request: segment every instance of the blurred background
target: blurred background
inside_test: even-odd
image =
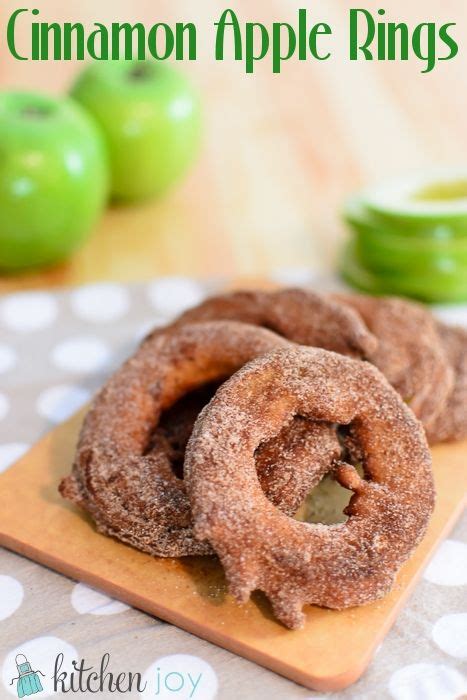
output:
[[[302,2],[291,0],[256,1],[234,0],[229,4],[213,0],[171,0],[114,0],[67,2],[40,0],[30,6],[39,8],[41,21],[122,22],[193,21],[198,27],[198,61],[179,63],[178,68],[188,74],[201,94],[204,114],[204,138],[200,155],[184,180],[162,199],[126,207],[110,206],[84,246],[68,262],[43,271],[0,276],[0,292],[74,284],[100,280],[142,280],[162,274],[221,275],[256,278],[286,268],[304,268],[320,273],[333,269],[346,233],[339,214],[344,197],[365,184],[408,169],[467,161],[466,97],[465,78],[467,67],[464,45],[467,8],[462,0],[441,3],[437,0],[393,0],[385,5],[387,21],[405,21],[410,25],[429,20],[458,23],[454,33],[461,47],[457,59],[438,63],[433,73],[422,75],[422,64],[414,59],[407,62],[349,62],[347,55],[348,8],[356,5],[340,0],[319,0],[308,7],[312,19],[333,25],[333,57],[327,62],[284,62],[281,75],[273,75],[268,59],[257,64],[255,75],[246,76],[243,64],[228,59],[219,64],[213,59],[214,23],[227,6],[235,10],[242,21],[290,21],[293,25]],[[3,46],[0,59],[1,88],[44,90],[55,94],[67,89],[82,66],[72,62],[19,62],[10,57]],[[19,4],[14,0],[5,0],[0,11],[2,26]],[[382,3],[366,0],[363,6],[376,12]]]

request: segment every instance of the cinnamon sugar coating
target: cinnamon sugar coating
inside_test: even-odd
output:
[[[434,503],[434,489],[429,449],[420,423],[379,371],[371,365],[319,349],[291,347],[276,350],[247,364],[219,388],[215,396],[200,414],[188,444],[185,459],[185,479],[192,508],[195,534],[201,542],[208,540],[218,554],[225,569],[231,592],[240,603],[246,601],[253,590],[260,589],[266,593],[278,618],[289,628],[301,627],[304,621],[302,606],[307,603],[338,609],[372,602],[388,592],[400,567],[408,558],[424,534]],[[350,518],[344,523],[332,526],[301,523],[280,512],[264,495],[258,483],[254,460],[256,447],[275,435],[297,415],[313,420],[349,425],[360,445],[366,479],[362,479],[352,465],[341,463],[335,471],[341,485],[354,492],[346,511]]]
[[[243,290],[215,296],[182,314],[172,326],[176,327],[188,323],[218,320],[238,321],[267,328],[296,343],[328,349],[348,356],[359,357],[367,357],[376,351],[377,341],[360,317],[352,308],[326,296],[305,289],[291,288],[272,291]],[[156,330],[149,338],[160,331]]]
[[[436,321],[430,312],[420,304],[393,297],[373,297],[356,294],[341,294],[332,296],[342,303],[347,304],[359,313],[370,330],[378,340],[377,348],[367,357],[382,372],[427,429],[436,421],[438,416],[443,412],[454,382],[454,373],[438,331]]]
[[[307,290],[291,288],[272,292],[245,290],[214,296],[183,314],[168,327],[154,330],[146,339],[148,343],[159,333],[165,333],[170,329],[176,329],[188,323],[218,320],[233,320],[266,327],[293,341],[339,351],[348,355],[362,357],[374,351],[377,341],[367,329],[357,313],[325,296]],[[172,407],[156,430],[153,439],[155,448],[168,454],[177,473],[181,476],[185,447],[198,414],[215,392],[215,387],[203,388],[194,396],[186,397]],[[292,494],[293,470],[289,466],[288,483]],[[261,481],[263,473],[260,468],[259,475]],[[297,433],[302,437],[303,428]],[[293,497],[294,508],[297,499]],[[303,486],[298,493],[302,494]]]
[[[170,449],[183,450],[192,415],[174,432],[158,430],[161,415],[183,397],[203,385],[224,380],[248,361],[276,348],[289,346],[288,341],[265,329],[234,322],[212,322],[184,326],[154,335],[113,375],[95,399],[83,424],[72,473],[59,484],[62,495],[90,512],[99,530],[149,553],[161,556],[177,556],[212,553],[209,543],[197,540],[193,535],[191,511],[183,480],[174,472]],[[256,479],[277,507],[288,513],[295,512],[308,491],[320,480],[340,453],[335,430],[327,424],[298,419],[257,446],[256,463],[259,474]]]
[[[257,475],[262,488],[269,500],[280,505],[280,509],[290,515],[294,515],[309,493],[332,467],[334,462],[340,458],[342,450],[334,426],[321,422],[315,422],[297,416],[291,424],[283,428],[277,436],[261,444],[256,451],[255,456]],[[162,452],[170,462],[171,468],[179,478],[183,479],[183,468],[186,446],[199,413],[211,399],[218,386],[209,385],[184,397],[164,413],[159,424],[151,437],[148,454],[159,456]]]
[[[441,412],[427,430],[427,434],[430,444],[435,444],[441,442],[461,440],[467,438],[467,330],[439,323],[438,328],[439,335],[449,361],[454,370],[454,385]]]

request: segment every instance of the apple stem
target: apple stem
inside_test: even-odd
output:
[[[25,107],[21,110],[21,115],[27,118],[44,118],[47,114],[47,110],[37,106],[30,105]]]
[[[151,74],[151,70],[146,64],[142,64],[134,67],[130,70],[129,75],[130,79],[135,80],[142,80],[148,78]]]

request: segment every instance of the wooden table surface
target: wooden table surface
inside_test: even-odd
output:
[[[167,274],[258,276],[283,267],[306,266],[319,271],[334,267],[344,233],[339,220],[339,206],[346,195],[363,184],[388,175],[433,164],[460,163],[467,161],[467,133],[465,118],[467,107],[465,35],[467,9],[463,0],[441,3],[437,0],[393,0],[385,4],[388,20],[404,21],[413,26],[421,21],[458,22],[455,34],[461,45],[458,58],[439,63],[431,74],[421,75],[421,62],[349,62],[347,56],[348,3],[337,0],[319,0],[308,5],[311,19],[330,22],[336,35],[332,38],[333,56],[328,62],[287,62],[281,75],[273,75],[270,62],[263,60],[252,77],[245,74],[243,65],[232,60],[216,63],[213,58],[213,24],[227,6],[235,9],[243,20],[296,22],[297,9],[305,4],[294,0],[257,1],[237,0],[227,5],[219,1],[158,0],[112,0],[63,3],[58,0],[36,1],[42,21],[146,21],[195,21],[199,32],[199,61],[180,66],[191,74],[203,96],[205,115],[205,139],[199,160],[183,183],[162,201],[124,208],[110,208],[83,249],[68,264],[38,273],[0,278],[0,291],[74,284],[101,279],[132,280]],[[79,65],[60,62],[17,62],[1,47],[0,78],[2,87],[43,89],[56,92],[66,89]],[[6,0],[0,11],[1,27],[18,4],[15,0]],[[29,20],[22,22],[23,41],[28,42]],[[375,11],[382,4],[368,0],[363,5]]]

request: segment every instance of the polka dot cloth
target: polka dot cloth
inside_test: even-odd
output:
[[[464,518],[431,560],[413,597],[386,638],[362,679],[346,690],[332,694],[314,693],[258,666],[137,611],[90,586],[71,581],[14,554],[0,550],[0,698],[17,697],[15,658],[17,654],[25,654],[33,667],[46,675],[38,675],[44,689],[37,697],[50,697],[55,693],[51,679],[56,656],[63,654],[62,671],[73,671],[72,662],[85,658],[86,664],[98,667],[104,654],[110,654],[109,668],[115,672],[139,672],[147,686],[127,697],[209,700],[216,698],[231,700],[244,697],[266,700],[272,698],[321,700],[326,699],[387,698],[397,700],[456,700],[467,694],[467,517]],[[0,297],[0,472],[9,469],[44,431],[66,419],[91,398],[112,368],[118,364],[153,326],[162,325],[215,290],[215,285],[173,276],[144,285],[95,284],[62,293],[32,292]],[[272,277],[290,285],[311,284],[320,289],[335,289],[336,281],[314,270],[277,270]],[[438,316],[467,326],[467,307],[438,307]],[[92,697],[108,697],[98,693]]]
[[[73,589],[71,596],[71,603],[74,609],[80,614],[103,615],[113,615],[128,610],[128,606],[121,602],[113,599],[98,591],[83,584],[77,584]]]
[[[467,613],[454,613],[445,615],[438,620],[434,626],[432,632],[432,638],[436,645],[443,651],[450,656],[461,659],[467,659]]]
[[[148,296],[151,303],[155,310],[163,317],[171,318],[181,313],[191,306],[198,304],[202,301],[205,295],[200,285],[191,280],[180,278],[164,278],[151,283],[148,288]]]
[[[78,289],[70,295],[70,305],[75,315],[79,318],[92,323],[98,324],[115,322],[123,317],[128,312],[130,305],[129,295],[126,289],[121,285],[109,284],[101,284],[89,285]]]
[[[2,472],[23,456],[29,448],[29,445],[24,443],[10,443],[6,442],[0,444],[0,472]]]
[[[90,399],[91,395],[87,389],[78,385],[66,385],[52,386],[39,394],[36,405],[38,414],[52,422],[57,424],[64,421],[70,417]]]
[[[0,621],[4,620],[14,614],[21,604],[23,599],[24,593],[23,587],[21,583],[13,577],[5,575],[0,575]]]
[[[33,333],[42,330],[51,326],[57,317],[58,309],[57,302],[55,298],[52,294],[40,292],[32,292],[7,296],[0,305],[0,319],[6,328],[21,333]]]
[[[278,284],[285,286],[304,286],[313,284],[313,280],[317,275],[308,267],[306,268],[280,268],[271,274],[271,279]]]
[[[0,374],[2,374],[12,370],[16,363],[16,356],[12,348],[0,342]]]
[[[80,337],[70,338],[56,345],[52,351],[51,360],[59,369],[73,373],[86,373],[94,372],[103,368],[109,363],[110,355],[110,351],[104,342],[97,338],[84,336]]]
[[[447,586],[458,586],[467,585],[467,545],[466,543],[448,539],[442,543],[434,557],[432,559],[425,571],[424,576],[426,580],[438,585]]]
[[[391,677],[389,684],[390,696],[396,700],[418,700],[418,698],[425,700],[454,700],[467,691],[467,679],[459,672],[453,668],[445,665],[439,664],[419,663],[405,666],[397,670]]]
[[[10,405],[9,399],[8,398],[5,394],[1,393],[0,394],[0,421],[4,418],[5,418],[9,411]]]

